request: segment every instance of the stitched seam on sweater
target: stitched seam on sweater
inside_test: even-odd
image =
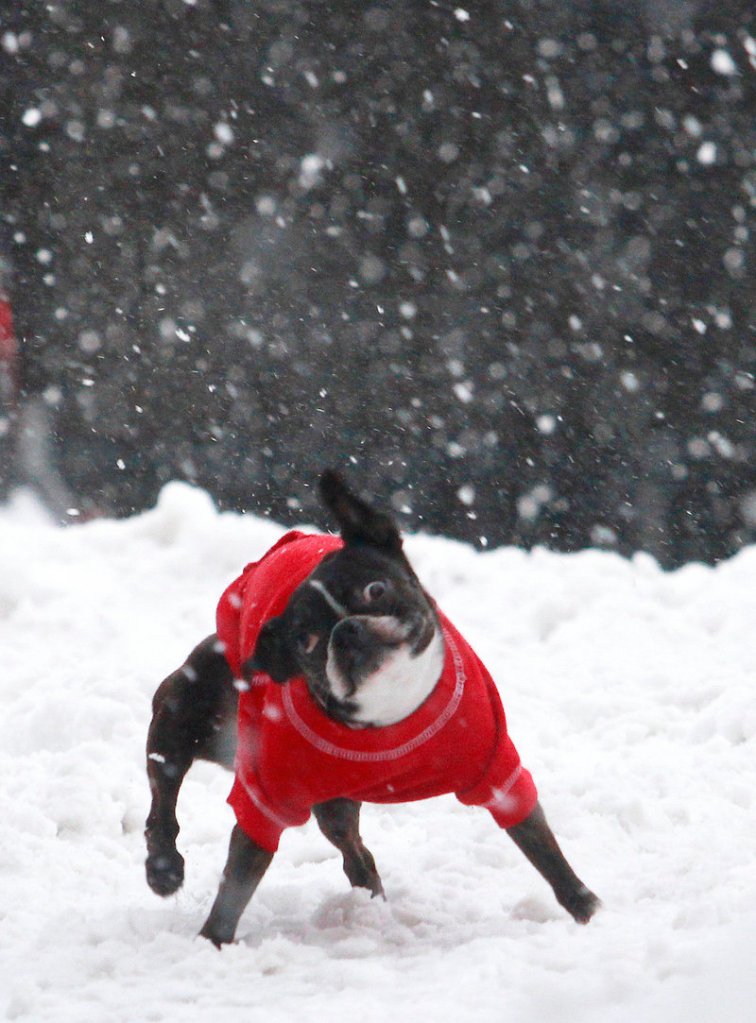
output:
[[[332,743],[320,736],[302,720],[295,708],[289,687],[284,688],[283,698],[284,708],[291,723],[301,736],[319,751],[335,757],[356,762],[382,762],[396,760],[410,753],[434,737],[456,713],[463,696],[466,679],[462,657],[450,634],[444,628],[443,635],[452,655],[455,672],[455,687],[448,703],[439,716],[418,735],[399,746],[380,751],[363,751],[344,748]]]
[[[512,789],[522,773],[522,765],[518,765],[502,786],[493,789],[493,797],[481,805],[487,808],[496,808]]]
[[[277,815],[261,798],[258,791],[246,782],[245,778],[240,778],[243,787],[247,795],[258,810],[267,818],[279,828],[284,829],[289,827],[290,823]]]

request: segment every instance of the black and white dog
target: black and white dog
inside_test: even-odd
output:
[[[338,475],[327,471],[320,480],[321,497],[339,524],[340,537],[289,533],[225,591],[218,608],[217,631],[193,649],[185,664],[163,681],[155,696],[147,746],[147,769],[153,799],[146,826],[148,884],[159,895],[170,895],[183,883],[184,861],[177,849],[176,801],[184,776],[196,757],[213,761],[237,772],[229,801],[237,816],[219,892],[201,934],[218,946],[233,940],[239,919],[273,857],[283,828],[303,823],[312,811],[324,835],[340,850],[349,883],[383,894],[381,879],[359,832],[360,802],[399,802],[452,792],[465,804],[484,806],[550,884],[558,901],[579,922],[588,923],[600,901],[575,875],[563,855],[539,805],[534,786],[509,737],[497,689],[474,652],[426,594],[403,553],[400,535],[392,519],[352,494]]]

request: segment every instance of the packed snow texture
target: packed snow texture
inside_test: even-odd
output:
[[[444,539],[411,536],[405,545],[424,583],[477,648],[501,687],[512,735],[537,784],[550,821],[577,873],[603,898],[604,907],[587,927],[579,927],[556,904],[546,884],[484,811],[464,807],[452,797],[397,807],[364,807],[363,832],[384,877],[386,903],[349,889],[337,854],[312,823],[289,832],[241,923],[237,943],[220,952],[196,936],[215,894],[233,819],[225,801],[231,777],[212,765],[195,765],[181,794],[179,847],[187,861],[187,880],[180,894],[163,902],[145,886],[142,831],[148,800],[143,748],[154,687],[213,628],[214,606],[223,587],[282,532],[258,518],[217,513],[205,493],[174,483],[164,489],[156,509],[126,521],[101,520],[63,530],[48,523],[31,499],[20,494],[0,514],[0,624],[3,658],[0,728],[0,875],[0,1018],[31,1023],[108,1023],[221,1019],[407,1021],[533,1021],[746,1023],[754,1018],[756,905],[754,794],[756,790],[756,588],[756,548],[714,568],[695,565],[664,575],[650,558],[589,551],[572,555],[504,549],[483,553]]]

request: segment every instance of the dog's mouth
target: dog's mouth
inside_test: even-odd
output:
[[[407,622],[391,615],[354,615],[343,619],[334,626],[329,639],[325,674],[326,686],[314,693],[328,715],[357,726],[390,724],[402,719],[431,691],[443,670],[443,643],[433,620],[423,615],[412,616]]]
[[[311,695],[327,716],[332,720],[353,726],[355,717],[359,710],[358,704],[348,699],[340,699],[336,697],[327,684],[325,685],[308,680],[308,685]]]
[[[335,694],[342,699],[348,699],[356,693],[365,677],[380,671],[382,664],[398,649],[408,642],[411,626],[392,615],[354,615],[343,619],[334,626],[329,639],[326,672]]]

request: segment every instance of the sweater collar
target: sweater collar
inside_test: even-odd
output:
[[[303,678],[293,680],[283,687],[282,696],[283,709],[291,725],[308,743],[322,752],[340,759],[361,762],[378,762],[395,760],[412,752],[436,735],[453,717],[460,704],[464,693],[466,674],[463,656],[445,618],[440,615],[445,645],[445,660],[443,672],[434,690],[418,709],[404,720],[382,728],[353,729],[329,718],[313,698]]]

